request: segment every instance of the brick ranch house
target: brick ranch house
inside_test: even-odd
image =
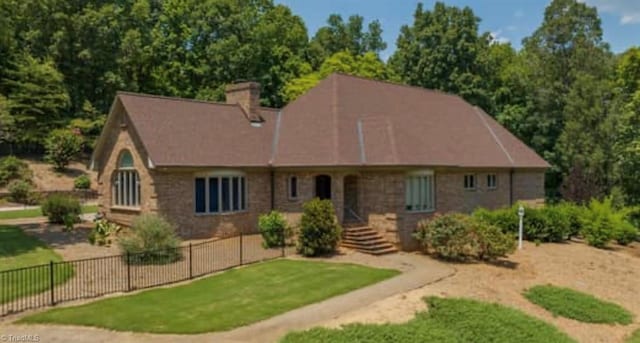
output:
[[[100,210],[110,220],[127,225],[137,214],[156,211],[175,224],[183,237],[202,238],[256,231],[258,215],[277,209],[285,213],[294,225],[299,219],[304,202],[315,197],[331,199],[340,221],[359,220],[365,222],[382,236],[402,249],[414,249],[417,243],[411,236],[418,222],[438,212],[458,211],[468,212],[477,207],[495,208],[519,201],[541,201],[544,196],[544,174],[549,165],[533,151],[485,113],[456,96],[436,91],[333,73],[306,93],[282,109],[260,107],[260,86],[253,82],[230,85],[227,89],[226,104],[121,92],[117,94],[92,158],[91,167],[98,171]]]

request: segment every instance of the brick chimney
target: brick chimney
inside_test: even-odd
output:
[[[262,122],[263,120],[259,113],[260,105],[260,84],[256,82],[241,82],[237,83],[231,84],[226,87],[226,103],[231,104],[239,104],[243,109],[251,122]]]

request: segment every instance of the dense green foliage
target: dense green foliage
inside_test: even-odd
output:
[[[127,253],[128,263],[145,264],[161,264],[170,263],[180,259],[182,256],[180,249],[181,240],[177,237],[174,226],[163,218],[155,214],[142,214],[133,221],[130,234],[118,238],[118,243],[122,251]]]
[[[515,240],[513,234],[503,233],[499,227],[463,214],[453,213],[442,215],[437,215],[433,218],[419,223],[418,228],[413,236],[419,241],[427,253],[432,253],[441,258],[457,260],[472,259],[491,259],[504,256],[515,251]]]
[[[6,0],[0,6],[0,149],[42,152],[47,134],[56,129],[77,129],[86,140],[85,149],[91,150],[117,90],[222,101],[225,85],[238,80],[254,80],[262,83],[262,105],[282,107],[334,71],[453,92],[488,112],[553,165],[546,178],[547,196],[583,203],[608,195],[617,187],[622,191],[627,204],[640,204],[640,65],[640,47],[633,47],[616,57],[603,39],[602,24],[596,8],[580,0],[552,0],[546,8],[540,25],[525,39],[519,52],[479,29],[481,20],[470,8],[436,2],[431,9],[418,4],[411,21],[401,29],[393,54],[386,63],[379,57],[389,43],[382,40],[383,25],[377,20],[354,14],[345,19],[335,13],[314,33],[308,32],[303,20],[284,5],[276,4],[271,0],[134,0],[76,3],[70,5],[68,1]]]
[[[113,236],[117,235],[122,229],[122,227],[115,223],[107,221],[106,219],[100,219],[95,222],[95,225],[92,229],[88,236],[88,240],[90,244],[94,245],[105,246],[110,246],[113,240]]]
[[[50,223],[65,224],[65,217],[70,216],[78,223],[80,219],[79,216],[82,212],[80,202],[75,197],[59,194],[52,194],[44,200],[41,207],[43,215],[48,217]]]
[[[405,324],[384,324],[380,325],[366,324],[350,324],[338,329],[316,328],[302,332],[291,333],[283,338],[282,343],[294,343],[299,342],[310,343],[323,342],[342,343],[359,342],[363,343],[410,342],[421,343],[425,342],[452,343],[475,342],[479,343],[490,342],[574,342],[568,336],[550,324],[525,314],[518,310],[496,304],[485,303],[473,300],[463,299],[430,297],[426,299],[429,311],[417,313],[415,318]]]
[[[27,181],[31,181],[32,177],[32,173],[27,164],[23,161],[14,156],[8,156],[0,159],[0,187],[5,186],[11,181],[21,179]]]
[[[0,211],[0,220],[22,219],[25,218],[33,218],[43,216],[42,211],[40,207],[35,208],[21,209],[16,210],[4,211]],[[82,213],[96,213],[98,209],[97,205],[86,205],[82,207]]]
[[[556,316],[560,316],[569,318],[588,323],[605,323],[612,324],[617,323],[627,325],[632,322],[633,318],[631,313],[619,305],[612,303],[600,300],[590,295],[567,288],[563,288],[549,285],[531,287],[524,292],[524,296],[532,302],[546,309]]]
[[[258,227],[263,239],[263,246],[266,248],[280,247],[284,246],[291,237],[293,233],[283,214],[277,211],[271,211],[270,213],[261,215],[258,220]]]
[[[615,240],[620,244],[626,245],[637,239],[639,234],[639,229],[634,220],[639,215],[636,207],[616,209],[612,197],[608,197],[603,200],[592,199],[588,206],[583,206],[567,202],[539,207],[525,207],[525,216],[523,222],[524,239],[533,241],[548,242],[561,242],[576,236],[582,236],[590,245],[601,248],[605,247],[611,240]],[[518,233],[519,219],[517,213],[519,204],[513,206],[494,210],[480,209],[473,212],[473,217],[480,221],[500,228],[503,232]]]
[[[38,239],[25,233],[21,228],[14,226],[0,225],[0,271],[8,270],[47,264],[51,262],[58,262],[62,260],[60,256]],[[22,269],[10,274],[3,274],[2,281],[2,292],[0,292],[0,303],[4,303],[21,297],[39,293],[48,290],[50,286],[50,273],[34,273],[32,269]],[[54,272],[54,283],[59,284],[63,283],[73,276],[73,267],[69,265],[56,265]]]
[[[620,244],[627,244],[635,240],[638,235],[638,229],[627,220],[625,211],[614,208],[611,198],[607,198],[601,202],[594,198],[587,207],[588,210],[584,212],[581,223],[582,225],[581,234],[586,239],[588,244],[601,248],[606,246],[610,240],[614,239]]]
[[[86,175],[80,175],[74,179],[74,188],[80,190],[85,190],[90,189],[91,185],[91,179]]]
[[[316,256],[324,254],[332,253],[337,249],[341,234],[341,228],[338,224],[332,202],[329,200],[322,200],[315,198],[303,204],[303,212],[300,223],[300,229],[298,237],[298,252],[306,256]]]
[[[10,182],[8,186],[9,195],[9,199],[14,202],[22,204],[32,204],[33,196],[34,192],[33,187],[30,183],[24,180],[18,179]]]
[[[45,141],[45,151],[46,149],[45,159],[52,164],[58,170],[64,170],[71,160],[81,152],[84,141],[82,137],[77,133],[67,129],[58,129],[52,131],[47,137]]]
[[[263,320],[282,313],[372,284],[397,275],[395,270],[369,268],[362,265],[290,260],[276,260],[235,269],[184,285],[151,290],[132,295],[100,300],[80,306],[60,308],[27,317],[22,322],[55,323],[103,327],[120,331],[189,334],[228,330]],[[150,305],[161,310],[150,312]]]

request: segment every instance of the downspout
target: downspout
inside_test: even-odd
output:
[[[513,187],[513,181],[514,169],[512,168],[510,169],[509,184],[510,184],[509,189],[509,199],[510,205],[513,205],[514,196]]]
[[[271,168],[270,173],[270,208],[272,211],[275,210],[275,172],[273,168]]]

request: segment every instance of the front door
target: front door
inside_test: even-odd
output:
[[[319,175],[315,177],[315,196],[322,200],[327,199],[331,199],[331,177],[327,175]]]

